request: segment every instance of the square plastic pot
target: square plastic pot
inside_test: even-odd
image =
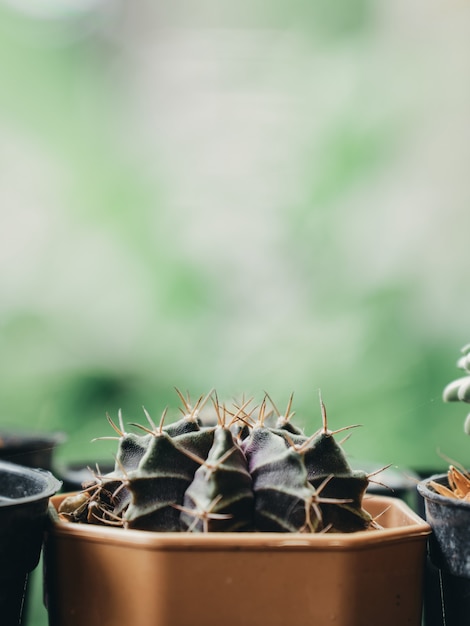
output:
[[[365,504],[372,515],[379,515],[384,530],[341,534],[231,533],[157,533],[60,522],[56,510],[64,495],[51,499],[50,520],[45,542],[46,598],[51,626],[108,626],[119,624],[138,626],[298,626],[368,626],[372,624],[420,626],[421,620],[424,565],[429,526],[402,501],[388,497],[370,497]]]

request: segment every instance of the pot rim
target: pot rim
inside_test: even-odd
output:
[[[41,489],[35,493],[21,497],[9,499],[4,501],[0,499],[0,510],[16,507],[25,504],[41,500],[49,499],[60,489],[62,482],[55,477],[50,471],[39,468],[32,468],[20,465],[7,461],[0,460],[0,470],[20,477],[25,476],[35,481],[39,481]]]
[[[141,547],[148,550],[178,550],[195,549],[212,550],[267,549],[348,550],[369,549],[375,546],[413,540],[431,535],[431,527],[403,501],[397,498],[388,496],[370,496],[364,499],[364,505],[366,509],[370,506],[375,510],[386,512],[390,507],[400,514],[402,523],[375,531],[359,531],[351,533],[316,533],[312,534],[296,533],[253,532],[239,533],[181,533],[173,532],[163,533],[131,529],[126,529],[89,524],[79,524],[60,520],[57,511],[60,502],[70,494],[60,494],[53,497],[49,503],[49,522],[50,532],[57,536],[79,539],[86,541]]]
[[[43,444],[52,447],[62,444],[67,440],[67,436],[65,432],[61,431],[43,431],[8,428],[0,428],[0,452],[28,448],[30,447],[31,443]]]
[[[457,498],[451,498],[440,494],[433,490],[429,483],[432,481],[443,483],[447,483],[447,473],[441,473],[439,474],[435,474],[420,481],[417,486],[419,494],[426,500],[446,506],[451,506],[455,508],[459,508],[470,511],[470,502],[461,500]]]

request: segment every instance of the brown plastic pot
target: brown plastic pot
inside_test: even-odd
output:
[[[429,526],[402,501],[388,497],[370,497],[365,504],[372,515],[383,514],[380,520],[384,530],[341,534],[229,533],[194,534],[190,533],[156,533],[91,525],[83,525],[60,521],[56,511],[64,495],[51,499],[50,520],[45,542],[46,596],[51,626],[103,626],[121,624],[137,626],[304,626],[361,626],[374,624],[419,626],[421,622],[423,572]]]

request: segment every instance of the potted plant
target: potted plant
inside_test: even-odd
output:
[[[470,612],[470,473],[463,467],[458,467],[454,464],[449,466],[448,472],[430,477],[420,482],[417,489],[424,499],[427,522],[432,526],[433,534],[430,543],[430,561],[437,571],[438,581],[436,588],[440,594],[441,615],[439,623],[448,626],[463,626],[468,624]],[[462,348],[462,356],[457,360],[457,365],[465,374],[448,384],[443,391],[443,399],[447,402],[456,401],[470,403],[470,344]],[[470,435],[470,413],[464,423],[464,431]]]
[[[120,414],[119,425],[109,420],[116,433],[117,446],[115,470],[103,476],[97,468],[94,479],[81,491],[52,498],[45,546],[46,596],[51,626],[96,626],[131,623],[135,626],[285,625],[306,626],[335,623],[339,626],[379,623],[383,626],[421,624],[422,576],[429,526],[398,498],[366,496],[371,476],[350,467],[342,447],[328,427],[325,407],[321,401],[322,425],[318,432],[308,437],[292,423],[291,398],[283,416],[267,396],[252,410],[250,400],[226,409],[211,393],[214,410],[210,426],[200,412],[207,398],[200,398],[194,406],[181,394],[184,417],[165,426],[165,411],[157,425],[147,413],[148,424],[137,433],[127,431]]]
[[[48,499],[60,489],[60,482],[48,471],[30,468],[5,461],[0,461],[0,623],[10,626],[16,626],[21,623],[26,585],[29,574],[37,567],[43,542],[43,534],[47,516]]]

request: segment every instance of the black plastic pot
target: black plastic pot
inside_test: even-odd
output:
[[[432,480],[448,487],[447,474],[439,474],[424,480],[418,484],[418,491],[424,500],[426,518],[433,531],[429,544],[429,555],[431,564],[437,571],[437,581],[432,577],[433,583],[426,593],[425,602],[435,603],[436,594],[440,595],[441,621],[434,621],[432,625],[457,626],[467,626],[470,622],[470,502],[465,502],[461,500],[445,497],[435,492],[428,482]],[[431,609],[425,607],[425,614],[431,615]]]
[[[58,475],[62,481],[63,485],[62,490],[66,492],[80,491],[87,482],[93,481],[94,477],[93,471],[96,471],[96,461],[84,462],[77,461],[63,465],[58,468]],[[104,474],[109,473],[114,469],[115,463],[108,460],[98,462],[99,473]]]
[[[21,623],[23,602],[29,573],[35,569],[39,561],[43,539],[44,529],[47,517],[48,499],[60,489],[61,483],[47,470],[35,469],[0,460],[0,623],[4,626],[16,626]]]
[[[64,433],[58,432],[15,431],[11,430],[0,430],[0,460],[4,460],[28,467],[52,470],[54,452],[57,446],[64,442],[66,438]]]
[[[66,440],[65,434],[58,431],[55,432],[18,429],[8,429],[2,428],[0,431],[0,459],[28,467],[45,469],[54,472],[54,455],[56,448]],[[28,618],[31,581],[30,580],[23,599],[22,626],[28,623]]]

